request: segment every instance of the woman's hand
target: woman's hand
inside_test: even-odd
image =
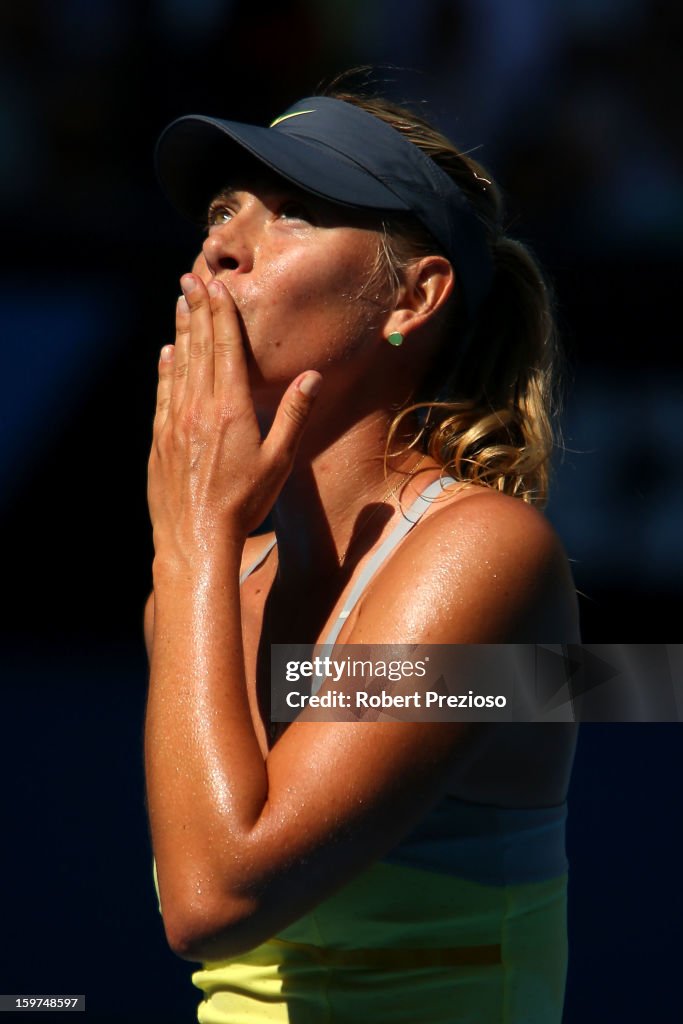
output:
[[[148,476],[148,499],[156,552],[182,565],[194,565],[211,557],[229,535],[239,543],[266,518],[291,470],[296,452],[322,377],[314,371],[303,372],[286,389],[266,438],[262,438],[250,391],[246,354],[235,306],[225,286],[215,279],[206,287],[196,274],[187,274],[181,280],[183,292],[176,306],[176,344],[163,347],[159,364],[159,380]]]

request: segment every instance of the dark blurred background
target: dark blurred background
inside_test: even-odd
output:
[[[158,349],[171,338],[178,277],[188,268],[199,240],[166,205],[153,179],[154,140],[167,121],[190,111],[268,122],[321,79],[356,64],[389,62],[412,71],[382,72],[390,96],[423,100],[425,113],[492,170],[508,193],[510,230],[537,250],[554,283],[572,373],[564,423],[565,444],[548,513],[569,550],[581,599],[584,642],[672,643],[678,639],[682,589],[683,432],[679,308],[683,208],[680,63],[683,8],[676,0],[345,0],[192,0],[8,0],[0,5],[0,214],[2,222],[0,533],[3,542],[2,733],[5,805],[2,822],[0,993],[87,993],[89,1018],[100,1023],[178,1024],[194,1019],[197,994],[189,982],[190,968],[166,950],[154,898],[145,816],[141,753],[146,671],[140,619],[152,577],[145,485]],[[679,725],[583,726],[570,798],[570,967],[565,1024],[679,1022],[683,757]]]

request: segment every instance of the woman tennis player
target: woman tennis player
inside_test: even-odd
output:
[[[404,721],[270,721],[270,645],[555,643],[579,641],[576,597],[563,547],[540,510],[547,496],[557,352],[547,289],[530,252],[502,232],[500,195],[490,175],[416,115],[385,100],[340,93],[304,98],[264,128],[202,116],[183,117],[167,127],[158,144],[157,168],[164,190],[178,210],[205,223],[207,235],[177,303],[175,343],[162,348],[148,490],[154,540],[153,593],[145,613],[151,677],[145,736],[148,803],[161,909],[168,941],[177,955],[202,964],[192,978],[204,994],[198,1020],[212,1024],[249,1022],[459,1024],[560,1024],[566,971],[565,803],[576,737],[573,725]]]

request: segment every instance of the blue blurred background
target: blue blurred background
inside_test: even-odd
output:
[[[89,1018],[101,1024],[177,1024],[193,1020],[197,1001],[187,966],[166,950],[152,889],[142,773],[142,726],[147,675],[140,620],[152,577],[145,483],[158,349],[171,338],[177,279],[189,266],[198,240],[166,205],[153,180],[154,139],[170,119],[193,111],[267,122],[324,78],[358,63],[388,63],[412,70],[382,72],[389,95],[424,101],[424,112],[493,171],[509,195],[509,229],[534,247],[553,279],[572,373],[564,423],[565,443],[548,512],[572,558],[586,642],[676,642],[683,587],[683,431],[679,311],[683,201],[680,64],[683,6],[654,0],[278,0],[146,0],[23,0],[0,6],[0,216],[2,220],[1,335],[0,536],[3,542],[2,681],[3,812],[0,992],[87,993]],[[583,726],[570,797],[570,967],[564,1024],[680,1022],[683,745],[679,725]]]

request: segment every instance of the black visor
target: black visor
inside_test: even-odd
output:
[[[484,226],[460,189],[437,164],[390,125],[361,108],[333,98],[315,96],[301,100],[267,128],[198,115],[183,116],[170,124],[159,137],[156,150],[156,170],[164,191],[175,207],[193,220],[204,220],[210,199],[226,184],[239,151],[248,153],[260,163],[303,190],[339,205],[388,213],[412,214],[430,233],[454,267],[469,320],[491,288],[492,262]]]

